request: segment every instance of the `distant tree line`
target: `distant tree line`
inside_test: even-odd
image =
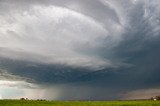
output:
[[[160,96],[154,96],[156,97],[151,97],[151,100],[160,100]]]
[[[27,98],[20,98],[20,100],[30,100]],[[47,101],[44,99],[37,99],[37,101]]]

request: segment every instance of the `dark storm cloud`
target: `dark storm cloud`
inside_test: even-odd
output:
[[[12,77],[8,79],[18,79],[22,78],[26,83],[31,83],[38,84],[45,89],[44,94],[40,95],[39,97],[50,99],[69,100],[75,99],[79,100],[86,99],[98,100],[127,98],[128,96],[137,97],[137,93],[149,90],[151,95],[155,95],[154,92],[158,92],[159,83],[160,65],[159,67],[160,60],[159,56],[160,52],[159,45],[160,47],[160,15],[159,0],[150,1],[152,0],[85,0],[48,0],[44,1],[40,0],[27,0],[29,1],[21,0],[2,0],[0,3],[0,20],[0,69],[4,70],[0,76],[1,79]],[[143,92],[141,97],[146,96]],[[46,95],[51,94],[50,97]]]

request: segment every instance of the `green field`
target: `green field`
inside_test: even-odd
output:
[[[39,101],[23,100],[0,100],[0,106],[160,106],[160,101]]]

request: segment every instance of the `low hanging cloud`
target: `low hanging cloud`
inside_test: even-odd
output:
[[[21,96],[31,92],[29,97],[34,98],[43,98],[60,100],[75,99],[79,100],[84,99],[102,100],[109,99],[126,99],[130,96],[133,98],[143,98],[153,94],[151,93],[147,94],[143,93],[148,91],[153,92],[158,89],[160,80],[159,76],[160,72],[159,60],[160,32],[160,4],[159,0],[88,0],[45,0],[47,1],[31,0],[26,1],[24,0],[0,0],[0,58],[0,80],[5,80],[24,81],[22,82],[17,82],[15,86],[26,86],[27,90],[20,93]],[[31,85],[38,85],[36,91],[28,87]],[[39,95],[33,94],[34,91],[39,92],[43,92]],[[47,96],[47,94],[51,94],[52,91],[55,96]],[[73,95],[68,94],[74,91]],[[12,83],[8,83],[8,85],[13,85]],[[142,92],[140,97],[139,92]],[[0,93],[3,98],[3,95]]]
[[[24,81],[11,81],[1,80],[0,82],[0,86],[3,87],[11,87],[24,88],[36,88],[36,86],[31,84],[32,83],[28,83]]]
[[[160,89],[158,88],[156,89],[155,87],[154,89],[150,88],[148,89],[141,89],[133,91],[131,91],[127,93],[123,96],[123,99],[129,99],[127,100],[132,99],[148,99],[152,97],[156,97],[158,93],[159,95],[160,93]]]

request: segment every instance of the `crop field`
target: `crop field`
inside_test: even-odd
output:
[[[0,100],[0,106],[160,106],[160,101],[40,101],[24,100]]]

